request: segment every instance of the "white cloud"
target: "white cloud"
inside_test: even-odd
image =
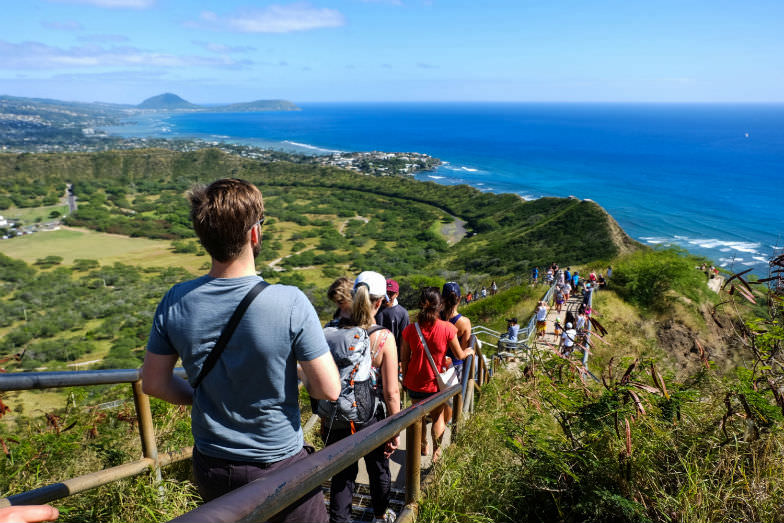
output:
[[[126,42],[130,40],[127,36],[120,35],[104,34],[95,34],[91,35],[78,36],[77,40],[85,42],[102,43],[119,43]]]
[[[400,0],[360,0],[364,3],[377,3],[393,5],[398,6],[402,6],[403,4],[404,3]]]
[[[209,56],[177,55],[140,49],[129,46],[121,46],[105,47],[97,45],[89,45],[66,48],[60,48],[37,42],[24,42],[17,44],[0,40],[0,69],[15,70],[88,68],[103,67],[142,67],[146,68],[163,67],[169,68],[194,66],[224,68],[242,68],[252,64],[249,60],[235,60],[225,55],[217,56]]]
[[[194,40],[192,43],[214,53],[224,54],[235,53],[241,53],[255,51],[257,48],[250,46],[231,46],[224,44]]]
[[[103,8],[119,8],[146,9],[152,7],[156,2],[156,0],[48,0],[51,2],[90,5]]]
[[[42,26],[46,28],[55,30],[74,31],[78,31],[83,29],[82,25],[78,22],[71,20],[65,21],[47,21],[41,22]]]
[[[271,5],[261,9],[249,9],[230,15],[222,17],[211,11],[203,11],[200,15],[200,20],[186,23],[187,27],[212,29],[248,33],[285,33],[332,27],[339,27],[345,25],[345,18],[339,11],[328,8],[318,8],[306,3],[296,3],[288,5]]]

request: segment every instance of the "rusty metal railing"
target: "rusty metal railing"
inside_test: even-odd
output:
[[[317,487],[343,469],[404,430],[406,434],[406,449],[420,449],[423,422],[430,412],[454,398],[452,433],[457,434],[463,427],[465,418],[473,411],[474,392],[491,378],[479,345],[473,335],[470,343],[477,355],[468,357],[464,365],[462,382],[332,445],[260,481],[250,483],[177,518],[172,522],[238,522],[265,521],[297,500],[305,493]],[[158,455],[148,395],[142,393],[139,369],[0,374],[0,392],[5,391],[129,383],[132,387],[143,453],[142,459],[45,486],[0,499],[0,506],[46,503],[153,469],[160,478],[160,467],[192,457],[193,447]],[[420,452],[409,450],[406,454],[405,508],[398,517],[398,522],[412,521],[421,492],[420,475],[421,469]],[[180,368],[174,370],[178,376],[185,377],[184,369]]]
[[[174,519],[169,523],[199,523],[207,521],[215,523],[245,523],[266,521],[301,498],[303,494],[316,488],[342,470],[404,430],[406,434],[405,508],[398,517],[398,522],[409,520],[413,517],[421,491],[420,477],[421,465],[420,447],[424,418],[435,409],[443,405],[451,398],[455,397],[452,431],[456,435],[462,428],[465,415],[463,398],[474,388],[475,362],[484,358],[468,357],[465,364],[462,383],[445,390],[390,417],[326,447],[312,455],[284,469],[277,470],[262,480],[256,480],[226,494]],[[479,372],[479,376],[485,377],[485,372]]]
[[[0,375],[0,392],[21,390],[131,383],[141,442],[143,458],[138,460],[55,483],[0,499],[0,508],[15,505],[46,503],[125,478],[140,474],[151,468],[160,480],[160,468],[175,462],[190,458],[192,454],[192,447],[187,447],[180,450],[159,455],[156,442],[149,400],[148,396],[142,392],[139,369],[50,372],[4,374]],[[174,370],[178,376],[185,377],[184,369],[180,368]]]

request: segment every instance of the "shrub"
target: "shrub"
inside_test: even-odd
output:
[[[620,259],[616,264],[610,284],[626,300],[643,307],[656,310],[663,310],[669,302],[669,292],[674,291],[693,298],[698,298],[706,288],[703,274],[694,268],[703,260],[687,254],[683,249],[668,248],[659,250],[639,250]]]

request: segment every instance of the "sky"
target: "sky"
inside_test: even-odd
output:
[[[456,101],[605,102],[784,102],[784,1],[666,0],[631,2],[627,0],[345,0],[339,1],[177,0],[5,0],[0,19],[0,94],[8,95],[135,104],[162,92],[173,92],[194,103],[227,103],[266,99],[286,99],[295,102]]]

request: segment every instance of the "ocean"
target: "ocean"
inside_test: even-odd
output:
[[[246,144],[309,154],[325,154],[332,151],[424,152],[444,161],[434,172],[417,173],[416,178],[446,184],[467,184],[484,191],[515,193],[528,200],[544,196],[575,197],[594,200],[605,208],[633,238],[647,245],[676,244],[732,270],[751,268],[758,274],[767,274],[767,257],[784,246],[784,105],[676,104],[364,103],[343,104],[302,103],[298,112],[183,114],[137,118],[132,125],[112,128],[110,132],[127,136],[187,137]]]

